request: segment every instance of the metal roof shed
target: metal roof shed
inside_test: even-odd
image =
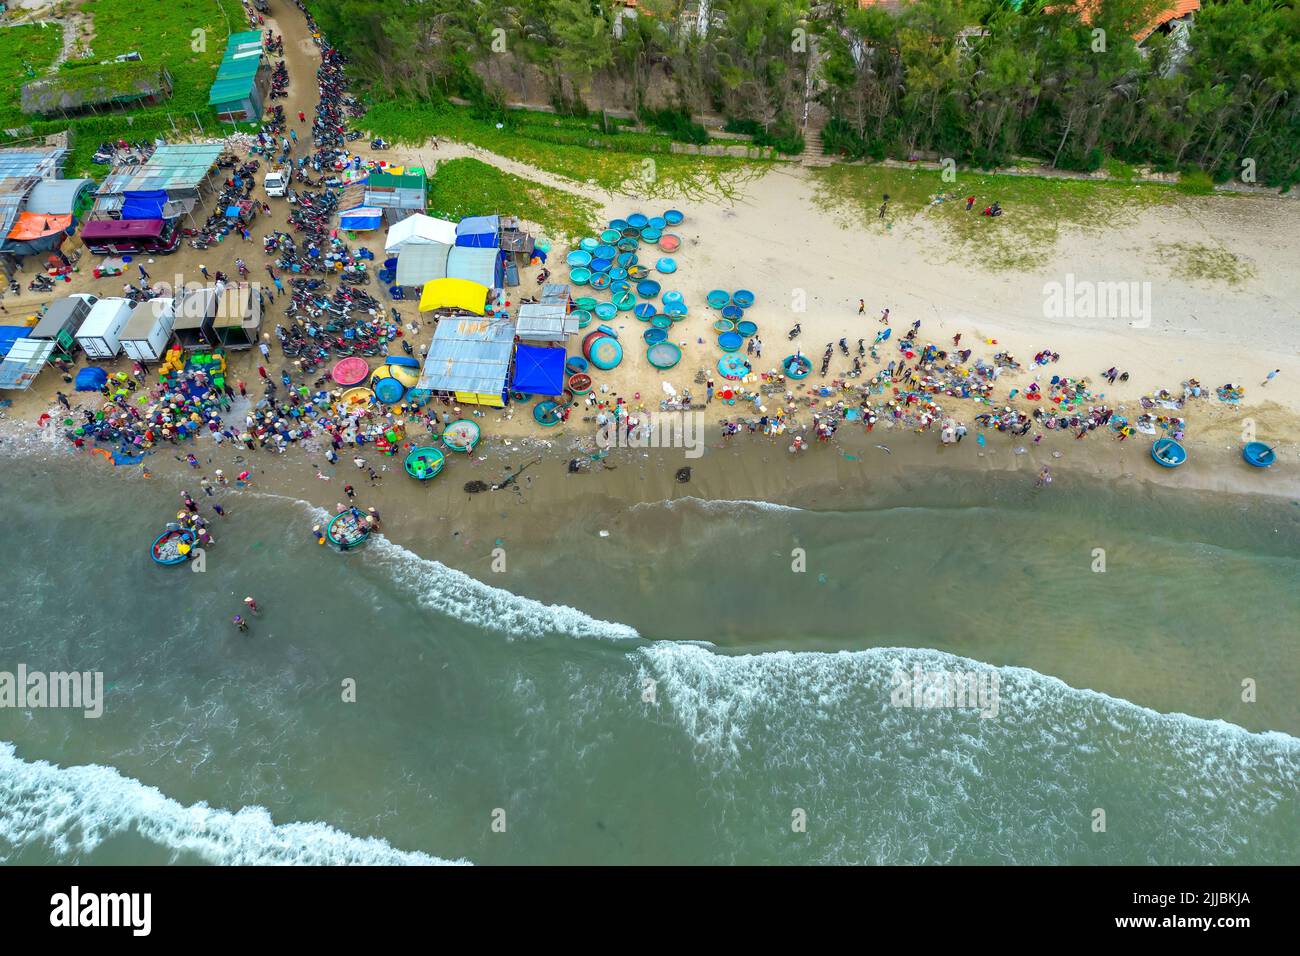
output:
[[[434,391],[454,392],[461,401],[499,406],[504,405],[504,393],[514,347],[515,325],[507,319],[477,318],[448,318],[439,320],[416,388]]]
[[[519,310],[516,333],[521,340],[533,342],[564,342],[569,334],[578,332],[579,321],[577,317],[568,312],[565,306],[556,304],[524,303]]]
[[[25,337],[14,342],[11,348],[0,365],[0,389],[24,390],[30,387],[44,367],[55,349],[55,342],[48,340],[41,340]]]

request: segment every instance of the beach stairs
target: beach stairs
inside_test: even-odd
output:
[[[826,153],[823,146],[821,134],[827,118],[823,109],[819,108],[811,108],[804,130],[805,148],[800,160],[802,166],[812,168],[823,168],[832,164],[834,158]]]

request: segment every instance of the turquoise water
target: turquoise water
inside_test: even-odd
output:
[[[0,497],[8,546],[0,558],[1,668],[103,670],[109,690],[100,720],[65,711],[0,709],[0,859],[8,862],[936,863],[1296,863],[1300,841],[1300,750],[1294,622],[1300,618],[1299,506],[1094,490],[1035,497],[995,479],[943,478],[832,513],[689,500],[554,521],[533,546],[485,523],[477,537],[504,542],[510,570],[494,575],[487,559],[433,539],[416,546],[429,555],[455,553],[474,578],[383,539],[345,557],[311,542],[309,506],[250,494],[231,499],[204,573],[152,567],[144,549],[172,491],[158,482],[91,483],[71,471],[0,462]],[[894,672],[915,667],[998,675],[998,712],[894,707],[889,697]],[[265,605],[248,636],[227,622],[249,592]],[[1258,703],[1241,702],[1241,680],[1256,681]],[[1094,548],[1106,550],[1107,572],[1092,571]],[[356,702],[341,700],[344,680],[356,681]]]

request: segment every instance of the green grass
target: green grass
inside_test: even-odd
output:
[[[24,25],[0,29],[0,127],[5,128],[23,125],[26,121],[20,109],[20,88],[24,84],[43,75],[56,58],[62,46],[62,31],[59,26]]]
[[[462,158],[439,162],[428,184],[428,206],[430,214],[454,221],[467,216],[492,215],[513,215],[541,225],[552,239],[570,239],[590,234],[597,223],[599,210],[596,203],[568,192],[528,181],[474,159]]]
[[[1159,243],[1158,247],[1162,260],[1170,264],[1170,273],[1179,278],[1237,285],[1257,274],[1254,266],[1247,260],[1223,248],[1203,243]]]
[[[477,119],[470,108],[402,102],[377,103],[370,108],[363,123],[369,133],[412,146],[434,136],[472,145],[541,170],[612,193],[654,198],[735,199],[746,183],[766,171],[767,162],[732,158],[677,155],[667,152],[671,142],[665,135],[639,133],[602,134],[563,122],[548,124],[549,114],[507,115],[500,130],[494,122]]]
[[[1098,234],[1135,210],[1178,200],[1175,188],[1164,185],[959,172],[955,183],[944,183],[940,171],[840,165],[816,171],[814,202],[825,212],[860,228],[883,230],[922,217],[952,241],[952,254],[968,257],[993,270],[1033,269],[1050,260],[1056,242],[1065,229]],[[993,200],[1001,203],[1005,215],[995,219],[979,215]],[[885,221],[877,217],[883,193],[892,197]],[[973,194],[977,198],[973,210],[967,214],[963,198]],[[950,197],[940,204],[931,206],[932,198],[940,192]]]
[[[103,178],[108,168],[91,164],[90,159],[100,142],[113,139],[140,140],[161,137],[171,140],[200,131],[223,135],[231,131],[231,125],[218,123],[206,100],[224,51],[230,27],[237,31],[247,29],[247,19],[238,0],[172,0],[143,8],[137,0],[84,0],[79,8],[93,19],[93,61],[99,62],[127,52],[137,51],[146,65],[165,65],[173,79],[173,96],[157,105],[65,119],[15,115],[3,126],[30,125],[36,137],[67,130],[71,133],[72,152],[65,167],[65,175]],[[0,70],[13,60],[3,50],[14,28],[0,30]],[[54,45],[47,62],[52,62],[62,42],[61,31],[50,29]],[[19,83],[0,94],[11,97],[16,111]],[[244,123],[240,129],[256,129]]]

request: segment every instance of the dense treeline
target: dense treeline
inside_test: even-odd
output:
[[[628,106],[681,139],[701,136],[687,117],[717,110],[736,128],[794,152],[809,98],[822,105],[831,118],[822,138],[829,149],[855,157],[908,156],[922,151],[985,167],[1032,155],[1064,169],[1097,169],[1108,156],[1165,169],[1202,168],[1220,181],[1253,170],[1259,182],[1283,186],[1300,180],[1300,11],[1295,0],[1204,0],[1185,46],[1158,31],[1139,47],[1133,38],[1167,0],[1089,0],[1087,23],[1066,0],[1025,0],[1018,10],[1003,0],[925,0],[859,9],[856,0],[715,0],[708,4],[708,30],[699,31],[698,1],[639,0],[640,16],[625,17],[617,0],[416,0],[378,5],[371,0],[315,0],[321,26],[351,57],[355,71],[376,97],[464,95],[490,107],[500,105],[506,88],[578,114],[590,107]],[[529,76],[540,77],[545,90],[529,89]]]

